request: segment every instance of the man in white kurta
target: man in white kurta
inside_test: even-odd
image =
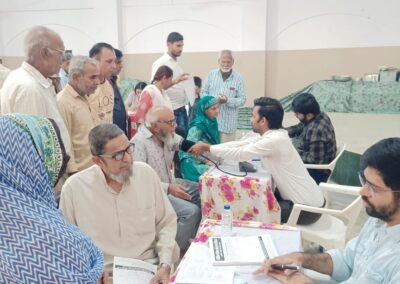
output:
[[[292,209],[294,203],[303,204],[316,207],[321,207],[324,203],[323,195],[318,186],[308,173],[298,153],[294,147],[290,139],[286,130],[282,129],[283,110],[278,100],[264,97],[255,100],[255,104],[251,121],[254,132],[259,133],[261,136],[240,141],[236,141],[215,145],[209,145],[204,143],[193,146],[193,153],[198,154],[207,151],[216,156],[231,160],[244,161],[256,158],[261,158],[265,169],[270,172],[276,185],[279,190],[281,200],[277,199],[281,206],[287,206],[287,208],[282,208],[282,222],[286,222]],[[299,219],[299,223],[308,224],[316,221],[321,215],[313,215],[303,214]],[[287,205],[285,201],[292,203]]]
[[[95,127],[89,134],[89,140],[95,165],[70,177],[63,186],[60,204],[60,208],[68,221],[77,226],[93,239],[94,243],[103,250],[107,270],[111,269],[114,256],[126,257],[138,259],[160,265],[155,277],[159,280],[168,278],[171,265],[176,261],[174,257],[179,255],[175,242],[175,238],[177,226],[177,217],[162,188],[159,178],[152,168],[143,162],[133,162],[133,147],[118,126],[110,124],[102,124]]]
[[[67,153],[70,153],[70,138],[62,117],[57,106],[55,89],[49,77],[59,72],[64,51],[64,45],[62,40],[57,33],[45,27],[38,26],[30,30],[25,38],[25,60],[19,68],[11,72],[4,83],[1,92],[1,114],[14,113],[23,113],[40,116],[53,119],[58,127]]]

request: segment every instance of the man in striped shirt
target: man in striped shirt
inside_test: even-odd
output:
[[[234,62],[232,51],[228,50],[221,50],[218,62],[220,64],[220,68],[211,71],[206,78],[204,88],[202,89],[201,96],[213,96],[219,99],[220,107],[220,113],[218,117],[218,125],[221,143],[227,142],[235,140],[235,134],[237,127],[237,120],[239,107],[243,106],[246,100],[246,97],[244,91],[244,82],[240,74],[232,69]]]

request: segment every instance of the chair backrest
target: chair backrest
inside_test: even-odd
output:
[[[353,236],[353,232],[358,216],[361,211],[362,207],[362,200],[361,196],[359,196],[350,204],[345,208],[341,211],[342,218],[340,218],[345,224],[346,225],[346,229],[345,234],[346,242]]]
[[[331,163],[329,163],[328,167],[332,174],[334,169],[337,162],[340,158],[344,152],[346,148],[346,144],[344,143],[340,143],[337,149],[337,153],[335,158],[334,159]]]
[[[344,244],[351,238],[353,237],[354,229],[359,215],[362,209],[362,199],[359,193],[361,187],[357,186],[353,186],[341,185],[329,183],[320,183],[319,186],[323,193],[326,199],[326,204],[329,206],[334,203],[331,201],[333,193],[338,200],[340,196],[350,198],[350,196],[357,197],[349,203],[347,206],[340,211],[339,215],[335,216],[342,221],[346,227],[345,234],[345,239],[343,243]],[[347,198],[346,203],[350,201]],[[337,206],[337,201],[335,203]]]
[[[327,180],[328,181],[329,181],[332,175],[337,162],[343,154],[346,148],[346,144],[341,142],[337,148],[337,150],[335,158],[328,164],[304,164],[307,169],[327,170],[331,171]]]

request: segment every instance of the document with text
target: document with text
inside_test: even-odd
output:
[[[146,284],[150,283],[150,281],[154,276],[157,271],[157,266],[140,260],[136,259],[121,257],[114,257],[113,274],[113,284]]]
[[[215,267],[210,263],[209,248],[203,245],[194,243],[189,248],[187,254],[191,256],[183,259],[180,265],[175,282],[177,284],[231,284],[233,283],[235,268],[233,267]]]
[[[236,236],[228,237],[230,236],[212,237],[209,239],[211,262],[214,265],[230,265],[234,266],[241,265],[261,265],[266,260],[278,256],[277,251],[271,236],[266,234],[267,235],[253,236]]]

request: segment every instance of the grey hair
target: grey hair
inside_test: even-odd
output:
[[[148,129],[149,128],[151,127],[153,123],[157,122],[160,118],[158,113],[161,111],[166,110],[171,110],[167,107],[162,105],[160,105],[150,109],[145,118],[145,125]]]
[[[71,60],[70,62],[68,74],[70,80],[72,80],[73,75],[76,74],[83,75],[86,64],[90,64],[94,65],[98,67],[99,66],[99,62],[95,59],[91,58],[87,56],[74,56]]]
[[[52,36],[59,37],[58,33],[46,27],[42,26],[36,26],[29,30],[24,40],[24,49],[26,60],[32,60],[40,49],[44,47],[48,47],[51,43],[51,38]]]
[[[117,126],[113,124],[100,124],[92,129],[89,133],[89,139],[90,149],[93,156],[97,156],[103,154],[104,152],[105,145],[111,140],[121,135],[124,135],[124,132]]]
[[[225,50],[221,50],[219,54],[219,58],[220,58],[224,55],[226,55],[224,54],[228,55],[233,59],[234,59],[232,51],[228,49],[223,49]]]

